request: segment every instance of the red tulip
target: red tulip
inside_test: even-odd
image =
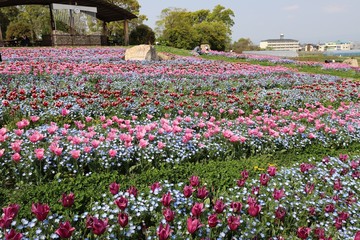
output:
[[[241,173],[242,178],[246,180],[249,176],[249,172],[247,170],[243,170]]]
[[[190,185],[194,187],[198,186],[200,182],[199,181],[199,177],[197,176],[191,176],[190,179]]]
[[[219,199],[220,200],[217,200],[214,206],[214,209],[216,213],[222,213],[226,207],[226,206],[223,202],[223,201]]]
[[[325,212],[329,213],[330,212],[334,212],[335,210],[335,206],[334,205],[330,203],[331,204],[327,204],[324,209]]]
[[[311,228],[305,227],[299,227],[297,231],[297,236],[301,239],[307,239],[311,231]]]
[[[286,209],[282,207],[278,207],[276,211],[275,212],[275,216],[276,218],[281,220],[285,217],[286,213]]]
[[[212,227],[216,227],[219,222],[219,221],[216,214],[213,214],[208,217],[208,221],[209,227],[214,228]]]
[[[274,201],[275,200],[279,200],[285,196],[284,191],[283,189],[277,190],[275,187],[273,194]]]
[[[198,188],[197,191],[197,197],[201,199],[205,199],[208,195],[209,192],[207,190],[205,186]]]
[[[164,216],[166,221],[168,222],[172,222],[174,220],[175,216],[174,212],[169,208],[167,208],[163,210],[163,216]]]
[[[237,184],[239,187],[243,187],[245,185],[246,181],[246,179],[242,178],[238,180],[237,179]]]
[[[200,220],[196,218],[191,218],[190,216],[187,220],[187,229],[190,234],[192,234],[196,232],[199,228],[203,226],[200,221]]]
[[[266,174],[261,174],[260,177],[260,181],[261,185],[266,186],[267,186],[267,184],[270,179],[270,177]]]
[[[183,190],[183,193],[186,198],[189,198],[192,194],[194,192],[194,188],[193,190],[192,186],[190,186],[186,185]]]
[[[96,235],[101,235],[105,232],[108,225],[108,219],[102,220],[103,219],[93,218],[92,229],[93,233]]]
[[[157,231],[157,235],[159,236],[159,240],[167,240],[169,238],[172,231],[169,224],[167,224],[166,223],[165,228],[161,222],[160,225]]]
[[[22,234],[17,232],[13,229],[12,229],[8,232],[9,233],[5,232],[5,240],[21,240],[23,235]]]
[[[267,173],[271,176],[275,176],[276,174],[276,170],[277,170],[275,166],[269,166],[267,170]]]
[[[261,206],[255,203],[250,205],[249,206],[248,211],[249,215],[255,217],[259,214],[261,210]]]
[[[110,192],[112,195],[116,195],[119,191],[120,187],[120,184],[118,184],[115,182],[114,182],[110,184],[109,187]]]
[[[314,232],[315,237],[319,238],[318,239],[326,237],[325,236],[325,230],[326,229],[322,228],[319,227],[315,229]]]
[[[161,187],[160,183],[158,182],[156,182],[152,184],[150,188],[153,193],[155,193],[153,192],[157,189],[160,189]]]
[[[59,228],[57,229],[55,233],[61,237],[59,238],[70,238],[72,234],[75,229],[75,228],[71,226],[69,221],[64,222],[66,223],[61,223],[59,224]]]
[[[241,211],[242,207],[242,203],[238,202],[232,202],[230,205],[230,207],[234,210],[232,211],[236,213]]]
[[[237,230],[238,226],[239,228],[240,222],[240,217],[236,216],[229,216],[227,220],[228,225],[231,231],[233,231]]]
[[[360,240],[360,231],[358,231],[355,235],[354,240]]]
[[[137,192],[138,192],[137,188],[133,186],[131,186],[127,191],[131,196],[132,194],[135,198],[137,196]]]
[[[64,192],[61,199],[60,200],[60,201],[65,208],[70,207],[73,205],[74,201],[74,197],[75,197],[73,193],[72,192],[67,195]]]
[[[121,227],[125,227],[128,223],[128,214],[124,213],[119,213],[118,216],[118,222]]]
[[[162,197],[161,201],[164,207],[166,207],[170,206],[171,201],[173,201],[172,196],[171,198],[171,193],[169,192],[165,194],[162,196]]]
[[[204,208],[204,204],[202,203],[195,203],[191,210],[191,212],[193,216],[194,217],[198,218],[203,211],[205,210]]]
[[[121,197],[115,200],[114,202],[119,208],[120,209],[123,211],[125,210],[128,204],[128,199],[122,196]]]
[[[35,203],[33,204],[32,205],[31,212],[35,215],[39,222],[45,220],[50,210],[49,206],[47,204]]]

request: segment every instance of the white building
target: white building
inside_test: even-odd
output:
[[[352,48],[352,43],[350,42],[334,41],[336,42],[331,42],[323,43],[319,44],[319,51],[342,51],[351,50]]]
[[[300,44],[298,40],[290,39],[285,39],[283,34],[281,34],[279,39],[272,39],[262,40],[260,43],[260,49],[277,50],[295,51],[299,51],[297,50],[301,49]]]

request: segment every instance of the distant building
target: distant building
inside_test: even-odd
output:
[[[260,48],[262,49],[277,50],[298,51],[300,48],[301,50],[300,44],[298,40],[290,39],[285,39],[283,34],[281,34],[279,39],[272,39],[262,40],[260,43]]]
[[[318,51],[318,46],[314,44],[306,44],[302,46],[301,50],[304,51],[312,52],[314,51]]]
[[[351,50],[352,48],[352,43],[350,42],[334,41],[336,42],[328,42],[319,44],[319,51],[344,51]]]

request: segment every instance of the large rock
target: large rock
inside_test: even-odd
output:
[[[176,59],[174,55],[167,53],[162,52],[158,52],[157,54],[158,58],[158,60],[163,61],[172,60]]]
[[[354,59],[350,58],[352,59],[347,59],[343,61],[343,63],[348,64],[353,67],[359,67],[357,59]]]
[[[155,49],[153,46],[149,45],[137,45],[139,46],[135,46],[126,50],[125,55],[125,60],[158,60],[157,54]]]

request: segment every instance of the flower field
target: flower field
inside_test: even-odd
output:
[[[3,61],[0,66],[0,181],[3,187],[17,190],[21,184],[40,186],[45,182],[57,181],[66,182],[66,178],[87,177],[102,173],[115,173],[120,175],[139,174],[143,171],[198,162],[236,160],[294,149],[300,151],[314,145],[332,149],[344,149],[360,142],[360,82],[334,76],[302,73],[286,67],[286,60],[277,61],[275,66],[263,66],[246,63],[205,60],[197,57],[178,57],[174,60],[154,62],[124,61],[125,48],[3,48]],[[27,203],[5,202],[0,220],[0,239],[56,239],[61,238],[84,239],[328,239],[360,239],[360,179],[360,156],[351,156],[345,152],[337,156],[324,156],[319,162],[314,159],[280,168],[271,165],[260,173],[250,173],[245,169],[239,169],[239,178],[227,183],[230,187],[220,193],[214,191],[218,186],[208,185],[197,176],[184,176],[188,181],[170,182],[165,179],[155,183],[144,183],[151,187],[139,190],[134,185],[124,188],[125,184],[109,182],[109,188],[100,193],[101,201],[95,201],[78,213],[72,210],[78,193],[70,190],[59,197],[63,210],[57,212],[55,207],[40,201]],[[28,211],[33,218],[19,218],[19,211]],[[333,65],[334,69],[347,70],[341,65]]]

